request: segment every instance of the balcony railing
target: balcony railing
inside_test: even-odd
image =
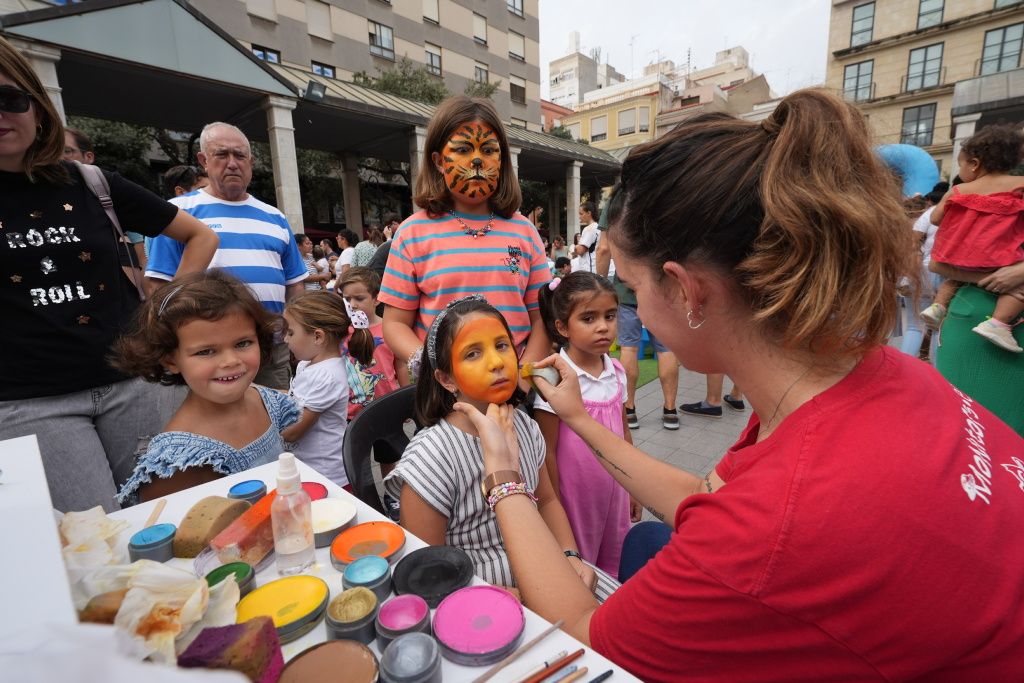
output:
[[[863,102],[872,100],[875,96],[876,86],[876,82],[872,82],[866,86],[844,90],[843,95],[844,99],[849,102]]]

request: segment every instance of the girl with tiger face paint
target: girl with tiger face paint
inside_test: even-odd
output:
[[[450,136],[441,152],[432,152],[432,159],[435,166],[442,175],[457,211],[473,212],[496,192],[501,170],[501,148],[496,131],[486,121],[476,120],[459,126]]]
[[[458,94],[439,104],[427,128],[412,201],[420,209],[407,218],[394,234],[378,300],[383,306],[383,338],[398,360],[405,363],[413,380],[417,377],[424,338],[436,315],[451,301],[467,294],[482,293],[508,322],[513,346],[522,362],[538,360],[550,354],[550,344],[538,308],[538,290],[550,280],[547,258],[536,227],[519,212],[522,198],[508,137],[492,101]]]

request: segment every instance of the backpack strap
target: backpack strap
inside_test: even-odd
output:
[[[118,245],[128,244],[131,249],[130,242],[127,238],[121,226],[113,206],[113,202],[110,196],[110,188],[106,178],[101,169],[97,166],[84,164],[75,160],[74,163],[89,190],[96,196],[113,226],[115,240]],[[122,269],[135,286],[140,300],[145,301],[146,295],[135,267],[123,267]]]

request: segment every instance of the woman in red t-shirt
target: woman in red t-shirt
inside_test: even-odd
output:
[[[743,387],[754,412],[746,430],[711,473],[701,479],[641,452],[590,418],[582,406],[576,374],[557,356],[537,365],[557,367],[562,380],[556,388],[538,377],[536,383],[563,422],[584,440],[607,471],[652,513],[675,529],[667,545],[601,606],[582,588],[523,488],[508,471],[519,465],[513,439],[505,439],[509,413],[491,405],[486,416],[461,403],[484,439],[485,475],[512,567],[527,605],[645,681],[672,680],[1024,680],[1024,582],[1024,545],[1014,541],[1024,533],[1024,440],[925,364],[884,345],[897,313],[895,286],[901,275],[917,273],[897,185],[873,152],[865,121],[856,109],[822,90],[802,90],[785,97],[767,120],[755,124],[719,112],[694,117],[656,141],[632,150],[608,209],[611,245],[618,276],[637,292],[638,313],[650,330],[693,372],[727,374]]]

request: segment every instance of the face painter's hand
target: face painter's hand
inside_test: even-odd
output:
[[[554,354],[534,364],[536,368],[554,367],[562,378],[557,386],[553,386],[542,377],[533,376],[532,379],[537,389],[562,421],[571,424],[576,419],[586,417],[587,414],[583,404],[578,377],[576,373],[560,355]]]
[[[502,417],[502,409],[515,410],[510,405],[499,406],[492,404],[488,406],[487,415],[482,414],[475,406],[461,402],[455,402],[453,409],[468,417],[476,430],[482,444],[484,467],[484,476],[503,470],[519,470],[519,462],[518,445],[515,452],[510,451],[503,422],[512,418],[509,416]]]

